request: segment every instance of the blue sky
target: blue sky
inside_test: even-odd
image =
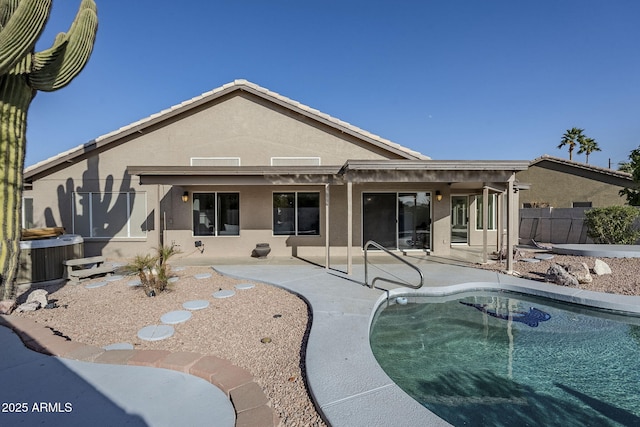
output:
[[[70,86],[53,93],[39,93],[30,106],[26,165],[28,166],[236,79],[245,79],[438,160],[498,159],[529,160],[545,154],[568,158],[568,151],[556,149],[565,130],[578,126],[598,142],[603,152],[592,153],[589,163],[603,167],[627,160],[631,150],[640,146],[640,2],[636,0],[489,0],[343,1],[248,0],[222,1],[96,0],[100,25],[97,41],[89,64]],[[36,49],[49,48],[57,32],[67,31],[81,0],[54,0],[51,17]],[[585,161],[585,157],[574,153],[574,160]]]

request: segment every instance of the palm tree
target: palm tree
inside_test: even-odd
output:
[[[581,144],[585,137],[583,133],[585,129],[581,129],[574,127],[571,129],[566,131],[562,138],[560,143],[557,148],[561,149],[567,144],[569,148],[569,160],[572,160],[572,155],[574,148],[577,144]]]
[[[589,164],[589,156],[592,152],[597,151],[601,151],[597,142],[592,138],[586,137],[579,141],[580,147],[577,153],[578,154],[586,153],[586,163]]]

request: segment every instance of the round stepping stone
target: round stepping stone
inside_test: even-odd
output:
[[[108,282],[112,282],[117,281],[123,279],[124,276],[120,275],[113,275],[106,278],[107,283]]]
[[[138,279],[134,280],[132,280],[128,282],[128,286],[134,287],[137,286],[141,286],[141,281]]]
[[[539,254],[534,257],[535,259],[544,260],[550,260],[554,258],[554,255],[548,254]]]
[[[192,313],[190,311],[182,310],[174,311],[164,314],[160,319],[162,323],[167,324],[177,324],[182,323],[188,320],[192,317]]]
[[[177,267],[173,268],[172,266],[171,270],[176,272],[183,271],[187,268],[182,266],[181,267]]]
[[[101,282],[97,282],[91,283],[85,286],[86,289],[92,289],[101,287],[107,285],[107,282],[105,281],[99,281]]]
[[[235,286],[235,289],[240,290],[245,290],[254,288],[255,286],[254,284],[246,283],[242,284],[239,284]]]
[[[200,273],[202,274],[198,274],[194,275],[194,278],[199,279],[206,279],[212,277],[212,274],[210,273]]]
[[[178,281],[179,279],[179,277],[171,277],[168,279],[168,283],[174,283]]]
[[[103,347],[104,350],[133,350],[134,348],[135,347],[131,344],[126,342],[122,342],[120,343],[116,343]]]
[[[151,325],[143,328],[139,330],[137,335],[140,339],[148,341],[157,341],[165,339],[171,337],[175,331],[173,327],[169,325]]]
[[[211,295],[215,298],[225,298],[232,297],[234,294],[235,296],[235,291],[231,290],[221,290],[219,291],[214,293]]]
[[[205,300],[195,300],[191,301],[188,301],[183,304],[183,308],[190,310],[199,310],[207,308],[210,304],[209,301]]]
[[[540,261],[540,259],[530,258],[525,258],[521,259],[522,262],[537,263],[541,262]]]

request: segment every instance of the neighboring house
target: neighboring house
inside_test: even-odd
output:
[[[523,171],[517,172],[516,176],[521,188],[529,188],[520,192],[519,197],[521,207],[526,208],[550,207],[557,208],[589,207],[602,207],[626,204],[626,198],[618,194],[620,190],[634,185],[631,174],[545,155],[532,161],[528,169]]]
[[[161,244],[176,244],[187,257],[248,257],[258,243],[269,243],[274,256],[324,256],[327,266],[331,255],[347,255],[349,262],[370,238],[395,251],[418,251],[448,256],[452,245],[482,245],[485,252],[517,242],[517,193],[514,188],[515,173],[529,167],[526,161],[437,161],[246,81],[240,79],[25,169],[25,194],[34,226],[64,226],[67,232],[84,236],[86,255],[100,254],[114,258],[127,258]],[[507,241],[495,230],[507,228]]]

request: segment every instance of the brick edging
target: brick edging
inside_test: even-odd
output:
[[[151,367],[169,369],[193,375],[206,380],[223,391],[229,398],[236,413],[236,427],[271,427],[278,426],[280,422],[263,390],[254,380],[250,372],[218,357],[189,352],[172,352],[164,350],[108,350],[68,340],[67,338],[57,334],[51,329],[30,319],[7,315],[0,315],[0,325],[7,327],[16,333],[27,348],[43,354],[75,360],[97,363]]]

